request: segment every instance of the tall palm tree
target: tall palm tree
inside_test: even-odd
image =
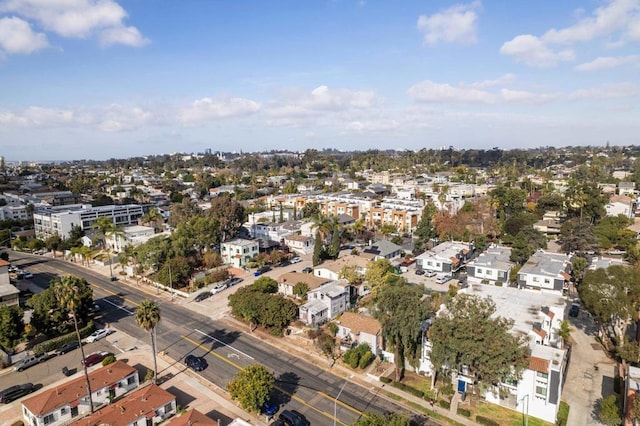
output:
[[[102,240],[104,249],[108,252],[109,259],[110,277],[113,277],[112,260],[111,254],[107,242],[107,237],[124,237],[124,231],[122,227],[115,224],[111,218],[105,217],[100,217],[93,223],[92,227],[98,230]]]
[[[83,279],[70,275],[68,275],[61,278],[59,282],[53,286],[54,294],[57,301],[60,306],[64,306],[68,311],[73,321],[77,339],[81,352],[82,359],[85,360],[85,355],[77,320],[76,311],[80,303],[80,298],[78,292],[78,284]],[[83,363],[83,366],[91,413],[95,412],[94,411],[91,386],[88,374],[87,365]]]
[[[141,302],[136,311],[135,318],[136,323],[142,328],[149,332],[151,337],[154,365],[154,370],[153,383],[156,384],[157,380],[157,356],[155,332],[155,328],[160,320],[161,318],[160,309],[156,302],[151,300],[146,299]]]

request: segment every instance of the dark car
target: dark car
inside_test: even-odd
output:
[[[199,372],[199,371],[203,371],[208,365],[206,361],[203,357],[199,357],[194,355],[188,355],[185,359],[185,364],[194,371]]]
[[[12,386],[0,391],[0,403],[4,403],[7,404],[13,401],[31,393],[35,391],[36,387],[31,383],[23,383],[25,384],[16,385]]]
[[[261,408],[261,412],[270,418],[274,416],[277,412],[279,408],[278,405],[270,401],[266,401],[262,406]]]
[[[66,353],[76,349],[80,346],[78,341],[73,341],[59,348],[55,351],[56,355],[62,355]]]
[[[278,420],[283,422],[284,425],[289,426],[310,426],[310,422],[300,413],[294,410],[285,410],[280,413]]]
[[[80,362],[84,365],[88,367],[100,363],[108,356],[112,354],[108,352],[97,352],[89,355],[84,359]]]
[[[254,272],[254,276],[259,276],[271,270],[271,267],[267,265],[265,265]]]
[[[569,316],[574,317],[578,317],[580,309],[580,308],[578,304],[572,304],[570,309],[569,312]]]
[[[229,278],[226,282],[227,286],[230,287],[239,283],[243,281],[243,279],[238,277],[232,277],[234,278]]]
[[[291,261],[287,260],[285,260],[277,264],[278,267],[283,267],[288,266],[292,264]]]
[[[194,300],[197,302],[199,302],[203,301],[207,299],[213,295],[210,291],[206,291],[197,295]]]
[[[305,273],[309,274],[313,272],[313,268],[311,267],[306,267],[302,269],[302,272]]]
[[[419,270],[416,270],[415,274],[418,275],[424,275],[425,273],[426,272],[422,269],[417,269]]]

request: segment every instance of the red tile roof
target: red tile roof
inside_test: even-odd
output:
[[[211,419],[200,412],[194,409],[192,409],[181,415],[175,416],[166,423],[166,426],[218,426],[218,422]]]
[[[530,369],[537,372],[544,373],[548,373],[549,371],[549,362],[548,360],[532,356],[530,356],[529,359],[529,369]]]

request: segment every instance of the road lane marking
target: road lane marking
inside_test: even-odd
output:
[[[254,360],[255,359],[251,356],[237,349],[230,345],[229,345],[222,341],[200,330],[196,329],[194,329],[196,332],[205,336],[208,338],[213,340],[229,348],[242,355],[243,355],[252,360]]]
[[[112,302],[106,298],[101,300],[104,302],[106,302],[111,305],[117,308],[126,312],[130,315],[134,315],[134,312],[129,310],[124,307]]]
[[[341,421],[340,419],[334,418],[333,414],[327,412],[319,409],[308,403],[301,398],[274,384],[274,388],[312,410],[332,420],[336,420],[337,423],[344,426],[348,426],[348,424]],[[191,343],[195,346],[200,348],[206,350],[208,354],[211,354],[239,370],[243,370],[244,368],[229,359],[224,357],[202,344],[195,341],[189,337],[181,334],[181,338]],[[328,395],[320,391],[316,391],[316,394],[324,397],[331,401],[335,399],[328,396]],[[359,415],[363,417],[364,413],[352,407],[346,406]]]

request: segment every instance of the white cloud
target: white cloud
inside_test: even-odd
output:
[[[267,108],[266,112],[269,116],[276,117],[305,117],[319,113],[328,113],[353,109],[365,109],[375,106],[378,101],[374,92],[370,91],[361,91],[342,88],[330,88],[325,85],[321,85],[309,92],[296,92],[283,101],[273,103]]]
[[[47,36],[41,33],[35,33],[32,29],[29,23],[17,17],[5,17],[0,19],[0,49],[10,54],[26,54],[34,52],[48,46]]]
[[[556,100],[560,98],[562,94],[545,93],[541,94],[524,91],[519,91],[504,89],[500,92],[503,99],[507,102],[530,104],[542,104],[551,102]]]
[[[357,133],[372,132],[384,132],[396,130],[400,127],[400,123],[395,120],[383,120],[379,121],[353,121],[348,123],[346,127],[348,131]]]
[[[597,100],[626,98],[631,97],[640,97],[640,85],[633,83],[621,83],[617,84],[604,85],[600,87],[577,90],[568,95],[568,100],[583,100],[592,99]]]
[[[206,97],[195,101],[189,106],[181,109],[178,114],[178,120],[182,123],[188,125],[196,125],[219,119],[250,115],[255,113],[260,110],[261,106],[259,103],[249,99],[233,97],[221,99],[215,99]]]
[[[574,60],[574,52],[571,50],[565,50],[556,52],[547,47],[545,43],[536,36],[527,34],[528,35],[520,35],[507,42],[504,43],[500,50],[501,54],[513,56],[517,62],[522,62],[530,66],[543,68],[556,66],[560,62]]]
[[[427,80],[418,83],[409,88],[407,93],[416,101],[427,102],[471,103],[490,103],[494,101],[494,96],[492,93],[470,87],[457,87],[446,84],[441,84]]]
[[[0,3],[0,11],[17,14],[27,19],[36,21],[45,29],[63,37],[84,38],[94,35],[98,35],[104,44],[123,44],[133,46],[142,46],[148,42],[135,27],[126,27],[123,22],[128,16],[126,11],[114,0],[7,0]]]
[[[595,9],[592,15],[582,19],[572,26],[558,30],[552,29],[546,32],[542,38],[545,42],[568,44],[576,42],[584,42],[592,40],[596,38],[610,35],[617,32],[627,33],[634,16],[637,17],[640,10],[640,3],[636,0],[610,0],[607,5]]]
[[[593,61],[581,64],[575,67],[576,70],[581,71],[597,71],[599,70],[616,68],[621,66],[630,64],[635,65],[640,65],[640,55],[627,55],[629,56],[609,57],[599,57],[594,60]]]
[[[514,74],[509,73],[492,80],[487,80],[476,82],[466,85],[461,86],[469,87],[477,89],[483,89],[496,86],[507,84],[514,82],[516,78]]]
[[[433,45],[439,42],[468,44],[475,43],[477,39],[476,30],[477,15],[476,10],[480,8],[481,3],[477,0],[469,4],[462,4],[456,5],[432,15],[422,15],[418,17],[417,27],[424,35],[424,40],[426,44]]]

